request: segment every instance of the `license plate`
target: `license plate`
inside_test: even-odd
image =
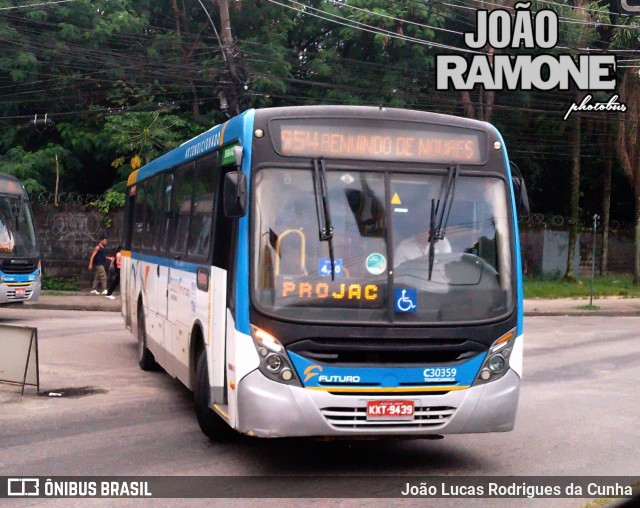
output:
[[[367,401],[367,420],[412,420],[414,417],[414,401],[408,400],[385,400],[381,401]]]
[[[25,295],[25,288],[16,288],[15,292],[15,296],[18,298],[23,298]]]

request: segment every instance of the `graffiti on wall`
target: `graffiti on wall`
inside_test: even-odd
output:
[[[122,224],[122,211],[116,211],[111,215],[112,225],[107,231],[101,215],[94,207],[85,205],[71,206],[36,205],[33,210],[42,254],[42,260],[46,275],[55,276],[75,276],[83,274],[89,277],[88,262],[92,252],[101,234],[106,234],[110,240],[108,252],[114,251],[119,241]]]

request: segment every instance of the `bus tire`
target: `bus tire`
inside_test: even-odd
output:
[[[203,348],[198,357],[196,367],[196,376],[194,390],[195,411],[198,423],[202,432],[210,439],[214,441],[225,441],[231,438],[235,433],[229,426],[211,407],[211,401],[206,352]]]
[[[152,352],[147,348],[145,320],[143,308],[140,306],[138,310],[138,361],[140,368],[144,371],[150,371],[157,370],[158,365]]]

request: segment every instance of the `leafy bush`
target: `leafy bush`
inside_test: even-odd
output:
[[[125,193],[110,188],[102,197],[102,198],[91,203],[91,205],[95,207],[100,211],[102,220],[106,227],[108,228],[112,225],[112,220],[109,214],[111,210],[124,207],[126,198]]]
[[[75,291],[79,289],[78,282],[76,278],[72,276],[66,277],[55,277],[43,276],[42,281],[42,289],[45,290],[70,291]]]

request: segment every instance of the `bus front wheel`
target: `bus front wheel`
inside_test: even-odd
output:
[[[202,350],[198,358],[196,366],[196,380],[194,388],[195,411],[200,428],[205,435],[210,439],[216,441],[226,440],[232,437],[235,433],[228,425],[211,407],[211,399],[207,363],[206,351]]]
[[[144,371],[152,371],[157,369],[158,365],[152,352],[147,348],[145,320],[143,308],[140,306],[138,310],[138,359],[140,368]]]

